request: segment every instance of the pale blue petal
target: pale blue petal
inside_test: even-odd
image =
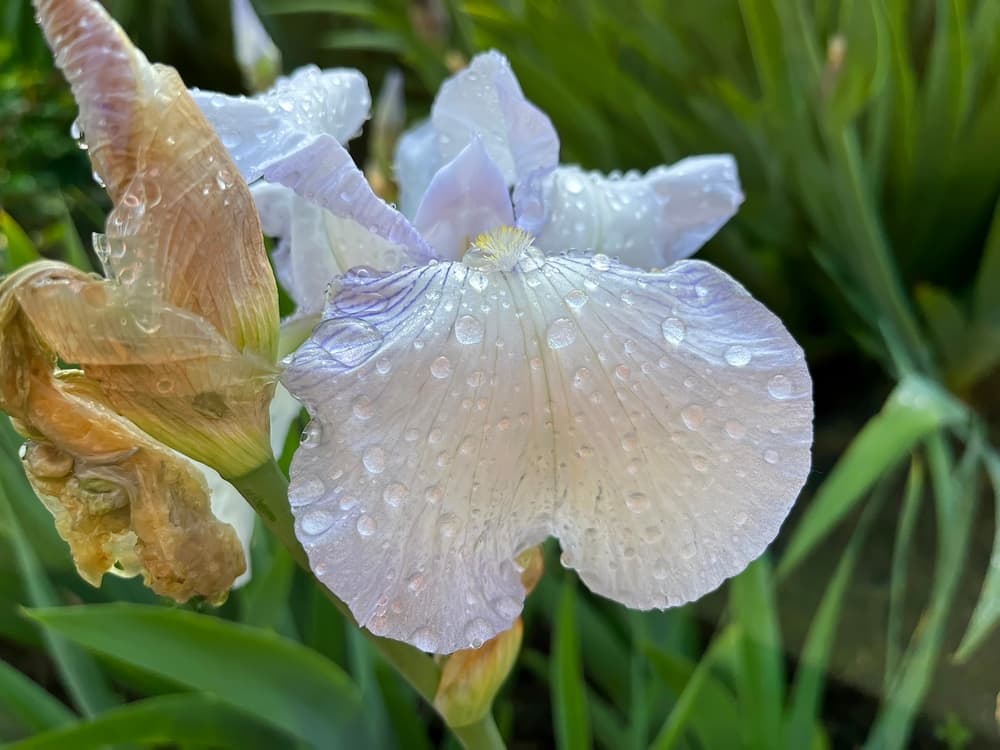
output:
[[[349,220],[359,226],[357,231],[376,236],[413,262],[423,262],[436,257],[433,250],[401,213],[376,196],[346,150],[329,135],[318,135],[293,155],[265,168],[262,175],[267,181],[284,185],[309,202],[325,209],[336,218]]]
[[[614,178],[572,167],[560,167],[546,177],[541,188],[545,219],[539,220],[536,210],[532,215],[533,222],[521,221],[525,227],[538,233],[537,245],[546,252],[557,252],[572,248],[603,253],[620,258],[623,262],[642,268],[664,267],[677,260],[692,255],[734,215],[743,200],[734,159],[727,155],[689,157],[669,167],[657,167],[644,175],[632,174]],[[522,212],[518,201],[519,217]]]
[[[448,164],[438,171],[427,188],[413,221],[414,226],[434,249],[439,259],[459,260],[478,235],[496,227],[514,224],[513,211],[509,193],[503,176],[477,137]]]
[[[396,170],[400,188],[400,203],[407,215],[418,203],[435,170],[454,158],[476,138],[481,138],[488,153],[499,167],[509,188],[537,169],[553,169],[558,162],[559,144],[558,137],[548,117],[525,97],[507,59],[498,52],[491,51],[476,56],[465,69],[444,82],[436,97],[432,110],[430,126],[424,124],[401,140],[397,150]]]
[[[642,609],[679,605],[712,590],[759,555],[773,539],[809,472],[812,431],[811,380],[800,349],[777,318],[726,274],[700,261],[682,261],[662,272],[641,272],[598,256],[545,256],[531,252],[510,272],[470,269],[462,263],[439,263],[387,275],[349,275],[310,340],[294,355],[283,380],[314,417],[292,465],[290,497],[298,533],[316,574],[371,631],[441,653],[476,645],[510,627],[525,597],[513,561],[517,553],[551,535],[560,539],[565,561],[594,592]]]
[[[359,72],[347,69],[320,70],[314,66],[307,66],[278,81],[268,92],[251,98],[231,96],[206,91],[192,90],[192,96],[226,147],[245,180],[251,182],[259,178],[267,167],[290,157],[312,142],[315,136],[326,134],[343,143],[356,135],[369,114],[371,99],[366,80]]]

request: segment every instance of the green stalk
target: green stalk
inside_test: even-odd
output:
[[[242,476],[227,479],[251,505],[278,540],[288,551],[299,566],[311,573],[306,555],[294,533],[294,522],[287,499],[288,480],[273,459]],[[364,634],[382,656],[420,695],[432,708],[442,670],[432,658],[405,643],[376,636],[362,629]],[[482,720],[469,725],[449,728],[464,747],[489,750],[501,750],[506,747],[493,720],[492,714],[488,713]],[[356,625],[349,608],[320,583],[324,591],[342,614]]]

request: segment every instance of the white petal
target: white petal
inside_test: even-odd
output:
[[[197,90],[190,92],[229,152],[245,180],[251,182],[259,178],[266,167],[288,158],[309,144],[316,135],[327,134],[342,143],[355,136],[368,116],[371,100],[366,80],[359,72],[347,69],[320,70],[314,66],[306,66],[279,80],[271,90],[254,98],[238,97]]]
[[[505,181],[495,162],[488,156],[479,138],[475,139],[434,176],[424,195],[413,221],[414,226],[435,250],[439,259],[458,260],[463,256],[469,245],[478,235],[496,227],[514,224],[513,209]]]
[[[499,53],[491,51],[476,56],[467,68],[445,81],[435,99],[430,121],[404,135],[397,147],[396,169],[400,190],[400,203],[405,214],[411,216],[435,171],[456,156],[476,138],[481,138],[488,153],[500,168],[509,188],[538,169],[550,170],[558,163],[559,138],[548,117],[525,97],[507,59]]]
[[[337,218],[349,220],[384,242],[378,246],[390,245],[413,261],[424,262],[436,257],[434,251],[402,214],[375,195],[346,150],[328,135],[319,135],[292,156],[268,166],[261,174],[267,181],[284,185],[309,202],[325,209]]]
[[[641,176],[632,174],[617,179],[571,167],[560,167],[546,177],[543,189],[546,217],[535,244],[547,252],[575,248],[617,256],[627,264],[644,268],[662,267],[694,253],[732,217],[743,200],[734,160],[730,155],[690,157],[669,167],[658,167]]]
[[[408,641],[428,651],[447,652],[474,645],[509,627],[522,607],[523,593],[513,557],[552,534],[560,539],[565,558],[592,590],[637,608],[665,607],[696,599],[745,567],[774,537],[809,472],[812,423],[811,382],[800,349],[778,320],[725,273],[700,261],[685,261],[657,274],[632,270],[600,256],[544,256],[532,252],[511,272],[473,270],[458,262],[426,266],[383,277],[349,277],[310,340],[295,355],[283,381],[304,403],[314,419],[293,462],[290,497],[299,535],[317,576],[349,605],[358,621],[376,633]]]
[[[278,277],[282,285],[296,303],[299,314],[309,315],[321,312],[325,299],[325,292],[330,281],[350,268],[363,265],[386,271],[397,270],[407,256],[402,248],[383,239],[350,219],[338,217],[297,195],[291,190],[281,185],[257,182],[251,190],[258,209],[264,234],[279,239],[272,257]]]

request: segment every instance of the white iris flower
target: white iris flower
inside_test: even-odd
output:
[[[525,598],[514,557],[552,535],[560,541],[564,560],[594,592],[642,610],[672,606],[699,598],[760,555],[776,534],[809,473],[812,424],[811,380],[801,350],[778,319],[723,271],[688,257],[734,213],[742,198],[731,156],[703,156],[617,179],[558,165],[558,139],[547,117],[525,99],[505,57],[487,52],[442,87],[428,122],[403,137],[397,157],[402,213],[376,198],[336,137],[284,122],[273,136],[255,136],[252,124],[232,154],[246,177],[284,186],[323,210],[326,248],[299,248],[293,230],[283,262],[300,306],[314,305],[330,271],[361,264],[333,284],[313,335],[289,358],[283,381],[314,418],[293,461],[290,502],[314,572],[371,631],[441,654],[480,644],[513,624]]]

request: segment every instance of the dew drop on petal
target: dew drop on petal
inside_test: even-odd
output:
[[[438,356],[432,363],[430,367],[430,371],[433,376],[438,379],[443,379],[449,377],[452,372],[452,366],[450,360],[444,356]]]
[[[583,290],[577,289],[573,289],[564,298],[567,305],[574,309],[578,309],[584,306],[589,299],[587,294]]]
[[[489,281],[486,275],[480,271],[473,271],[469,274],[468,278],[470,286],[475,290],[482,293],[489,285]]]
[[[380,446],[371,446],[363,453],[363,463],[368,472],[375,474],[381,473],[385,468],[385,452]]]
[[[372,356],[382,343],[382,335],[374,327],[362,320],[347,318],[345,319],[332,319],[322,322],[315,330],[313,335],[317,344],[332,357],[336,363],[349,368],[356,367]]]
[[[343,495],[339,501],[339,506],[341,510],[348,511],[359,505],[359,500],[356,496],[350,495]]]
[[[752,356],[751,352],[746,346],[740,345],[734,345],[727,348],[724,355],[726,361],[730,366],[737,367],[743,367],[750,363]]]
[[[483,340],[484,332],[484,327],[480,320],[470,315],[464,315],[457,320],[454,328],[455,336],[459,343],[467,345],[478,344]]]
[[[626,451],[631,451],[636,449],[639,444],[639,440],[637,436],[634,432],[629,432],[624,435],[621,440],[621,446]]]
[[[779,400],[788,399],[792,393],[792,382],[785,376],[780,374],[772,377],[769,381],[767,387],[768,391],[772,398]]]
[[[746,433],[746,427],[740,422],[736,420],[731,420],[726,422],[725,426],[725,430],[728,436],[736,440],[742,439]]]
[[[573,195],[578,195],[583,191],[584,185],[580,177],[571,173],[565,176],[562,182],[562,185],[566,192]]]
[[[438,504],[443,498],[444,494],[442,488],[438,485],[432,485],[425,490],[425,500],[431,504]]]
[[[488,623],[483,618],[475,618],[468,623],[464,630],[465,637],[468,643],[471,648],[480,648],[492,635],[492,631]]]
[[[682,420],[687,428],[691,430],[699,430],[704,421],[704,410],[699,404],[691,404],[683,409],[681,413]]]
[[[357,533],[363,537],[370,537],[377,531],[377,521],[371,516],[363,513],[358,519],[356,523]]]
[[[678,345],[684,340],[686,333],[686,327],[683,321],[675,317],[671,317],[664,320],[661,326],[662,333],[667,342],[674,345]]]
[[[766,449],[763,453],[763,458],[765,462],[772,465],[777,463],[779,459],[779,455],[777,451],[773,449]]]
[[[590,264],[595,270],[602,271],[608,270],[610,266],[610,259],[605,253],[597,253],[592,256]]]
[[[312,535],[317,535],[327,530],[333,525],[335,518],[331,513],[323,510],[314,510],[305,514],[300,521],[300,528],[305,534]]]
[[[647,510],[650,506],[650,501],[647,495],[637,491],[629,493],[626,497],[626,507],[632,512],[637,514]]]
[[[407,640],[417,648],[428,653],[432,653],[437,650],[439,639],[436,633],[431,629],[427,627],[421,627],[412,632]]]
[[[521,609],[521,604],[514,598],[505,596],[494,599],[491,603],[495,611],[502,617],[506,619],[512,619],[520,613]]]
[[[389,359],[385,357],[380,357],[376,362],[375,367],[378,374],[383,375],[387,375],[391,370],[391,363]]]
[[[308,503],[314,501],[324,494],[325,488],[323,481],[316,479],[311,479],[298,487],[294,494],[297,499],[303,503]]]
[[[370,399],[364,395],[360,395],[352,402],[352,411],[354,416],[360,420],[367,420],[374,416],[374,408]]]
[[[387,484],[383,491],[383,500],[389,505],[393,507],[398,507],[404,503],[409,495],[409,491],[405,484],[397,482]]]
[[[576,340],[577,333],[575,325],[568,318],[558,318],[549,325],[547,332],[547,341],[549,346],[555,350],[561,349],[570,345]]]

